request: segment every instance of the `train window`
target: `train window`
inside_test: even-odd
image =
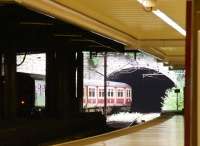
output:
[[[89,88],[89,97],[95,97],[95,88]]]
[[[117,92],[118,97],[123,97],[123,89],[118,89]]]
[[[112,88],[111,91],[111,97],[113,97],[114,93]]]
[[[99,97],[104,97],[104,89],[99,89]]]
[[[108,93],[107,94],[109,98],[110,96],[110,89],[108,89]]]
[[[108,97],[113,97],[113,89],[108,89]]]
[[[123,97],[123,90],[121,90],[121,97]]]
[[[128,89],[127,92],[127,97],[131,97],[131,90]]]

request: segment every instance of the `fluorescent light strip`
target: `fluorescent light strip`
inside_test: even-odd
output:
[[[151,11],[154,13],[152,14],[154,14],[164,21],[165,22],[172,27],[177,31],[184,36],[186,36],[186,31],[179,25],[173,20],[160,10],[158,9],[156,10]],[[144,5],[144,1],[146,0],[136,0],[145,7]]]
[[[186,36],[186,32],[183,28],[170,18],[164,13],[158,9],[159,10],[154,10],[152,11],[153,13],[154,14],[160,18],[165,22],[172,27],[177,31],[184,36]]]
[[[144,0],[136,0],[143,5]]]

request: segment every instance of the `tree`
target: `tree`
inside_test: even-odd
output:
[[[176,94],[174,90],[177,88],[180,89],[180,93],[178,95],[178,109],[179,111],[183,109],[184,107],[184,90],[185,82],[184,77],[185,75],[183,70],[177,70],[179,71],[175,71],[175,72],[177,76],[177,82],[176,87],[175,87],[171,89],[166,90],[165,95],[163,98],[162,106],[162,110],[177,110],[177,102],[176,104],[177,96],[177,92]]]

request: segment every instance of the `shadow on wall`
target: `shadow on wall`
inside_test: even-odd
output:
[[[144,113],[155,112],[161,112],[161,106],[162,98],[160,97],[164,97],[165,93],[166,90],[175,86],[174,82],[166,76],[163,74],[158,72],[158,71],[146,68],[141,68],[131,67],[133,68],[124,69],[120,71],[111,73],[108,77],[109,82],[110,81],[114,81],[123,82],[129,84],[132,88],[133,92],[132,103],[132,107],[131,107],[133,112],[140,112]]]

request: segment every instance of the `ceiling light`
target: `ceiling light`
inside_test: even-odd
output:
[[[145,10],[146,11],[151,12],[157,16],[161,19],[166,23],[172,27],[177,31],[184,36],[186,36],[186,32],[185,29],[184,29],[173,20],[160,10],[159,9],[155,10],[156,4],[156,0],[136,0],[141,4],[142,4]]]
[[[156,4],[156,0],[137,0],[138,2],[142,4],[145,11],[150,12],[154,9],[152,8],[155,8]]]
[[[170,68],[171,70],[175,68],[173,66],[169,66],[169,70]]]
[[[165,61],[164,64],[169,65],[169,62]]]
[[[157,16],[163,20],[165,22],[172,27],[177,31],[184,36],[186,36],[186,31],[179,25],[173,20],[164,13],[158,9],[159,10],[153,10],[152,12]]]

